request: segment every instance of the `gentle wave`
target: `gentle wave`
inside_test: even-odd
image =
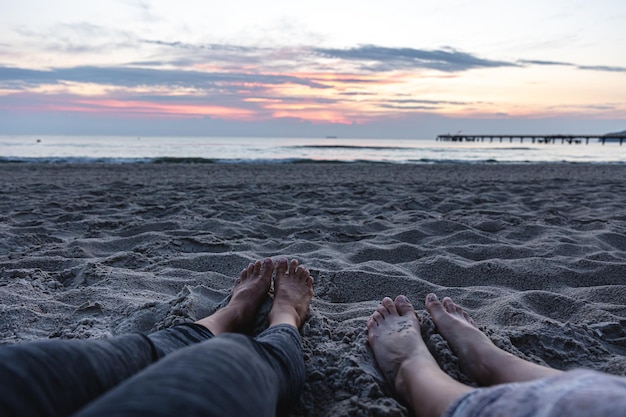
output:
[[[411,147],[385,146],[359,145],[292,145],[290,146],[284,146],[284,148],[291,149],[339,149],[372,150],[411,150],[416,148]]]
[[[265,165],[278,164],[367,164],[371,165],[378,164],[396,165],[409,164],[524,164],[576,164],[585,163],[601,165],[619,165],[626,164],[626,162],[593,162],[561,161],[526,161],[486,159],[480,160],[448,159],[432,159],[426,158],[401,160],[373,160],[357,159],[351,160],[294,158],[272,159],[219,159],[180,157],[136,158],[105,158],[71,157],[25,158],[0,157],[0,164],[20,163],[66,164],[102,164],[106,165],[125,164],[261,164]]]
[[[13,137],[0,134],[0,162],[95,163],[112,164],[135,163],[169,163],[226,164],[240,163],[277,164],[312,163],[360,163],[411,164],[462,163],[468,164],[517,163],[562,163],[566,162],[613,163],[626,163],[625,147],[606,145],[539,145],[527,143],[469,144],[459,144],[429,140],[375,139],[345,139],[285,138],[158,137],[144,138],[109,136],[80,137],[54,136],[37,137],[33,136]]]
[[[379,151],[390,150],[404,150],[408,151],[420,149],[421,150],[438,149],[434,147],[430,148],[422,146],[418,148],[409,146],[384,146],[362,145],[292,145],[288,146],[284,146],[285,149],[343,149],[366,150],[375,150]],[[518,150],[538,150],[537,148],[514,146],[507,147],[500,146],[498,147],[482,147],[484,148],[474,147],[473,150],[503,151]],[[457,150],[464,151],[463,147]]]

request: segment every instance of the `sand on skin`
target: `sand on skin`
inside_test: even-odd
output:
[[[423,298],[429,291],[452,297],[468,310],[498,346],[525,358],[562,369],[587,367],[625,376],[626,372],[626,165],[413,165],[407,166],[319,164],[271,165],[94,165],[1,164],[0,171],[0,343],[7,344],[39,338],[98,338],[134,331],[149,332],[206,315],[220,305],[238,273],[251,261],[269,256],[296,258],[310,269],[315,281],[315,296],[307,323],[303,327],[307,380],[302,400],[292,411],[291,416],[409,415],[407,410],[390,396],[366,345],[365,321],[383,297],[406,293],[424,318],[423,334],[444,370],[464,382],[471,383],[459,370],[456,359],[423,312]],[[257,332],[266,325],[267,299],[255,327]]]

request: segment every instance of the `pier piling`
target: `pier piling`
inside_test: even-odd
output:
[[[582,144],[584,138],[584,143],[588,146],[590,139],[595,139],[603,145],[608,141],[613,142],[619,141],[621,147],[626,139],[626,134],[594,135],[574,135],[568,134],[546,135],[480,135],[458,134],[444,134],[437,136],[436,141],[467,142],[483,142],[489,138],[489,143],[493,143],[494,139],[499,139],[500,144],[505,139],[509,138],[509,143],[513,143],[514,140],[519,138],[520,143],[524,143],[524,139],[530,139],[534,145],[536,143],[543,144],[555,144],[559,138],[561,144]]]

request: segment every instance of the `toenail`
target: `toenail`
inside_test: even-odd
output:
[[[436,295],[437,294],[432,293],[428,295],[429,302],[430,301],[438,301],[438,299]]]

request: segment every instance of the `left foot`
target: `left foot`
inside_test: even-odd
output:
[[[273,261],[269,258],[262,261],[256,261],[243,270],[236,282],[228,305],[217,311],[212,315],[195,322],[207,328],[215,335],[228,332],[233,332],[239,330],[252,322],[257,309],[263,299],[270,289],[271,283],[271,278],[274,268]]]

